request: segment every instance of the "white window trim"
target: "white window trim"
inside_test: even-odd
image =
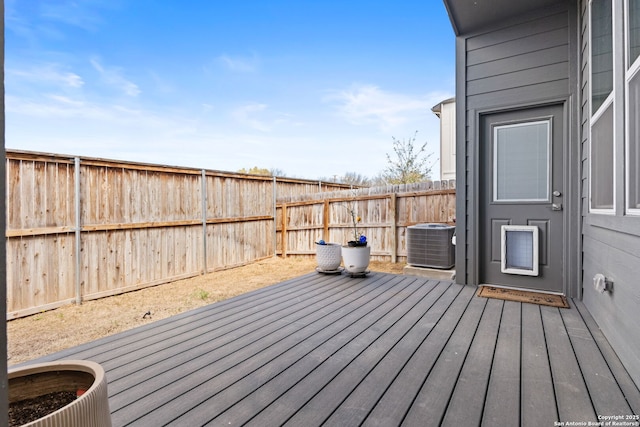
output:
[[[635,208],[628,206],[631,199],[630,192],[630,176],[629,172],[631,168],[631,159],[629,155],[630,151],[629,147],[631,139],[629,132],[629,111],[630,113],[629,104],[629,82],[640,72],[640,58],[638,58],[628,72],[625,79],[625,199],[626,197],[625,204],[626,213],[630,215],[640,215],[640,208]],[[636,171],[636,180],[640,179],[640,171]]]
[[[614,154],[613,159],[613,186],[611,190],[613,193],[613,205],[612,209],[592,208],[592,199],[592,147],[591,143],[592,139],[591,130],[596,121],[601,117],[610,105],[613,105],[613,116],[616,117],[617,109],[614,99],[618,68],[616,64],[617,54],[615,45],[612,45],[613,87],[611,92],[596,112],[592,111],[592,39],[593,41],[591,20],[592,7],[592,0],[590,0],[588,14],[588,34],[589,40],[588,59],[589,90],[588,92],[589,104],[589,173],[588,178],[589,186],[588,190],[589,212],[595,214],[612,215],[616,215],[616,171],[617,167],[615,154],[617,147],[617,142],[615,136],[615,132],[613,132],[612,137],[613,150]],[[616,19],[615,8],[613,4],[613,0],[609,0],[612,2],[612,33],[615,34],[616,28]]]
[[[640,70],[640,57],[636,58],[633,64],[629,65],[629,51],[628,46],[630,45],[629,38],[628,24],[629,10],[629,0],[624,0],[624,13],[627,18],[625,22],[624,42],[625,42],[624,52],[625,58],[625,145],[625,210],[626,214],[637,216],[640,215],[640,208],[633,208],[628,206],[631,199],[629,192],[630,188],[630,179],[629,172],[631,167],[629,153],[629,147],[630,137],[628,124],[630,123],[629,114],[629,82],[637,75]],[[640,171],[636,171],[636,179],[640,178]]]

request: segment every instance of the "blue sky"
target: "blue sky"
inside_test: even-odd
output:
[[[387,167],[386,153],[393,154],[391,137],[408,139],[418,130],[417,143],[428,142],[429,151],[438,151],[438,119],[429,109],[454,94],[455,38],[441,0],[362,1],[358,0],[190,0],[5,0],[6,146],[10,148],[230,171],[254,167],[281,169],[287,176],[314,179],[354,172],[371,178]]]

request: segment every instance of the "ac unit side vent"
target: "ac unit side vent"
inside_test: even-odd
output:
[[[407,263],[413,266],[426,267],[442,269],[449,269],[455,266],[455,249],[452,243],[452,239],[455,231],[455,227],[443,224],[419,224],[407,227]]]

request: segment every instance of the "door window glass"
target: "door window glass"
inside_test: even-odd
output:
[[[493,132],[493,154],[494,158],[493,167],[493,201],[549,201],[550,163],[550,120],[495,126]]]

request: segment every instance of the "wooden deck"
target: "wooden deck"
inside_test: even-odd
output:
[[[561,309],[475,297],[476,288],[408,276],[373,273],[362,279],[314,273],[45,357],[38,361],[66,358],[90,359],[102,364],[107,372],[113,426],[196,426],[200,425],[303,426],[329,425],[408,426],[446,425],[451,426],[553,426],[556,421],[598,422],[598,415],[640,415],[640,393],[581,302],[573,300],[571,309]]]

